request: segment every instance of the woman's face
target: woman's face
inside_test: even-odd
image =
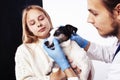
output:
[[[29,10],[29,12],[27,14],[27,18],[26,19],[27,25],[29,29],[34,35],[39,37],[40,38],[45,38],[49,36],[49,33],[52,26],[51,25],[48,19],[43,12],[37,9],[33,9]]]
[[[102,0],[88,0],[88,9],[89,13],[88,20],[89,23],[93,24],[93,25],[98,31],[101,36],[105,37],[110,36],[115,34],[116,30],[118,25],[116,20],[114,20],[116,19],[112,17],[115,15],[110,15],[110,13],[105,7],[102,2]]]

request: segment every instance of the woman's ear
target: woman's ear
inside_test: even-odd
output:
[[[117,17],[120,21],[120,3],[118,3],[115,8],[116,13],[117,15]]]

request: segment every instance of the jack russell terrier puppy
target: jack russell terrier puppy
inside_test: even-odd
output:
[[[83,48],[79,47],[79,45],[74,41],[70,40],[71,35],[77,32],[77,28],[69,24],[68,24],[64,26],[57,27],[51,30],[51,34],[50,37],[49,37],[47,42],[44,43],[49,47],[49,48],[54,49],[54,43],[53,45],[52,40],[54,37],[57,38],[60,44],[60,45],[62,48],[64,52],[67,57],[73,60],[73,64],[77,65],[77,67],[81,69],[81,73],[79,75],[78,73],[79,80],[89,80],[93,80],[94,74],[94,70],[92,62],[87,55]],[[89,79],[88,79],[89,75],[90,74],[91,74],[91,78]]]

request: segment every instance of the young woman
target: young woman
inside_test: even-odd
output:
[[[107,63],[111,63],[111,67],[110,65],[108,75],[106,79],[107,80],[120,80],[120,0],[88,0],[88,11],[90,12],[88,18],[88,22],[92,24],[93,24],[93,26],[97,29],[99,33],[102,37],[115,36],[118,40],[118,42],[114,45],[110,47],[102,46],[96,44],[88,41],[80,37],[79,35],[75,34],[71,37],[71,39],[76,41],[79,45],[80,47],[84,48],[87,52],[88,56],[95,60],[98,60],[103,61]],[[54,54],[49,54],[51,53],[53,52],[48,52],[49,55],[51,55],[51,57],[55,58],[57,53],[57,50],[50,50],[54,52]],[[45,45],[44,47],[46,51],[50,51]],[[55,48],[61,48],[58,46],[57,45],[59,44],[55,44],[56,46]],[[76,65],[74,65],[73,69],[79,69],[74,66]],[[63,59],[65,59],[61,57],[61,61]],[[57,61],[57,59],[53,59],[56,61]],[[61,55],[63,55],[62,53]],[[60,64],[60,61],[59,62]],[[64,63],[65,65],[65,62]]]
[[[50,31],[52,28],[52,23],[50,18],[46,11],[44,9],[37,5],[31,5],[29,6],[28,6],[23,10],[22,19],[23,38],[23,43],[17,48],[15,56],[15,68],[16,80],[66,80],[66,79],[70,80],[72,78],[76,78],[76,80],[79,79],[76,76],[76,75],[72,69],[71,70],[69,63],[68,65],[67,60],[63,60],[67,63],[66,67],[65,64],[63,68],[62,66],[61,69],[57,66],[51,66],[54,64],[54,60],[48,56],[48,55],[42,46],[43,42],[45,38],[49,37],[50,33]],[[57,69],[56,68],[58,69],[54,72],[52,72],[53,69]],[[63,53],[61,49],[59,49],[61,53]],[[67,70],[66,68],[67,66]]]

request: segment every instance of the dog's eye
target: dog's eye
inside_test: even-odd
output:
[[[56,31],[54,34],[54,36],[58,36],[62,33],[60,31]]]

